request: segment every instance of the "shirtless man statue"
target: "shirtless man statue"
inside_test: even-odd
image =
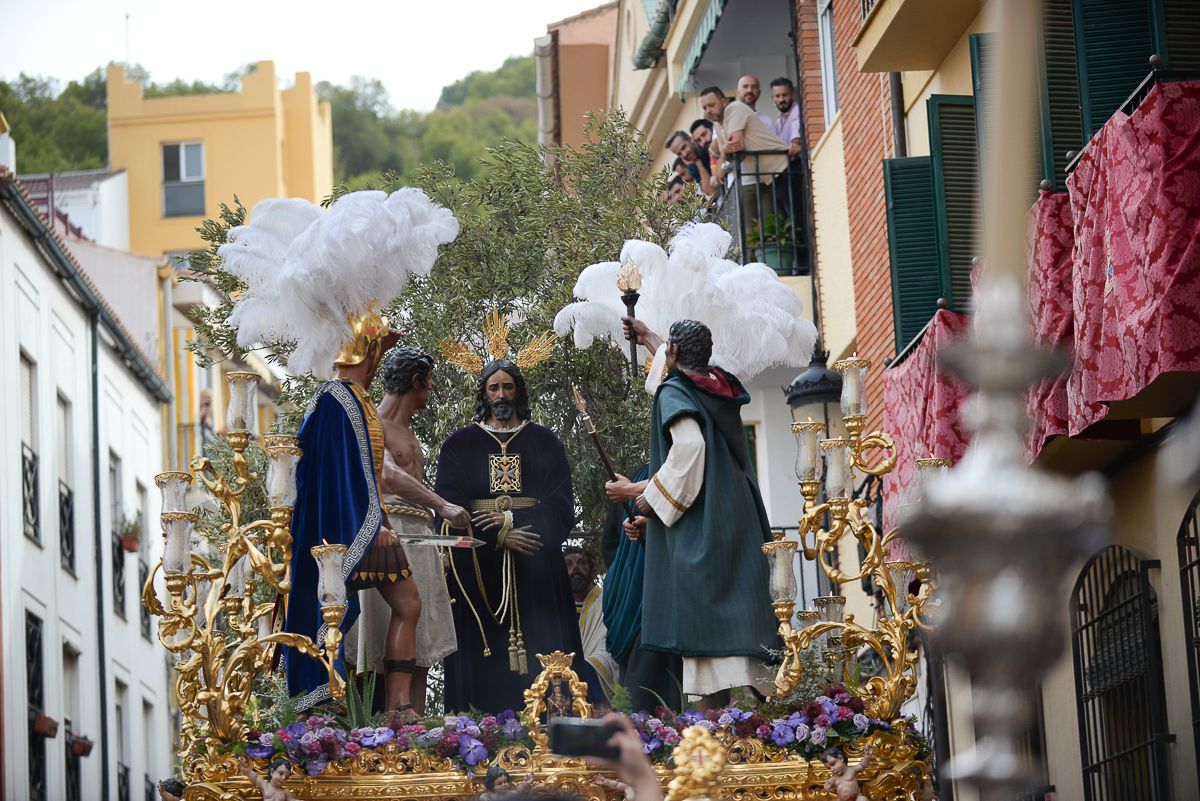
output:
[[[400,535],[428,535],[433,511],[457,527],[466,527],[471,517],[463,507],[447,502],[424,485],[424,452],[411,427],[414,414],[428,405],[434,361],[430,355],[413,347],[396,347],[385,355],[380,370],[385,396],[378,409],[384,433],[385,453],[383,476],[384,507],[393,530]],[[362,614],[356,628],[347,638],[347,651],[359,671],[385,672],[398,670],[412,674],[411,695],[414,713],[423,717],[428,669],[458,648],[441,555],[434,545],[405,542],[404,549],[421,597],[421,611],[416,630],[416,655],[411,664],[384,664],[383,648],[388,612],[376,602],[377,593],[361,593]]]
[[[859,764],[853,768],[849,767],[846,755],[842,749],[837,747],[829,747],[822,753],[822,760],[831,771],[831,776],[823,788],[827,791],[833,791],[838,801],[869,801],[866,796],[862,794],[858,779],[858,776],[869,764],[872,753],[872,747],[867,747]]]

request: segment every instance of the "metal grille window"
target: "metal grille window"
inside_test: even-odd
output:
[[[128,765],[119,762],[117,766],[117,797],[118,801],[130,801],[130,769]]]
[[[75,523],[73,491],[66,483],[60,480],[59,484],[58,515],[60,542],[60,565],[71,574],[75,576]]]
[[[1190,505],[1181,524],[1177,539],[1183,606],[1192,718],[1193,736],[1198,763],[1200,763],[1200,492]]]
[[[70,721],[68,720],[65,727],[64,745],[65,785],[65,795],[66,801],[82,801],[81,788],[81,773],[80,756],[75,754],[72,746],[73,736],[71,729]]]
[[[40,514],[39,503],[39,466],[38,455],[28,444],[22,443],[22,455],[21,462],[23,522],[25,536],[36,543],[41,544]]]
[[[45,695],[43,653],[43,620],[31,613],[26,611],[25,624],[25,647],[28,717],[28,749],[29,801],[45,801],[47,778],[46,739],[35,730],[35,720],[43,712],[45,705]]]
[[[1149,582],[1148,570],[1160,567],[1157,561],[1139,560],[1129,549],[1115,545],[1102,550],[1087,562],[1076,582],[1071,597],[1072,649],[1077,691],[1077,707],[1085,801],[1166,801],[1169,797],[1165,744],[1171,739],[1166,732],[1166,717],[1156,596]]]
[[[114,613],[122,619],[126,619],[125,600],[126,593],[125,568],[125,552],[122,546],[121,538],[118,532],[112,531],[111,537],[112,581],[113,605]]]
[[[147,640],[152,642],[152,625],[151,616],[148,608],[143,604],[139,603],[141,636]],[[148,564],[144,558],[139,557],[138,592],[143,587],[148,579],[150,570]]]
[[[155,783],[148,774],[144,774],[144,788],[143,795],[144,801],[156,801],[159,797],[157,792]]]

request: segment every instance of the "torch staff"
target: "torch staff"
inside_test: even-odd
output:
[[[618,477],[613,464],[605,449],[594,424],[587,410],[586,402],[576,386],[572,385],[575,403],[585,427],[591,438],[611,481],[616,481]],[[624,508],[628,519],[632,520],[638,515],[631,501],[625,501]]]
[[[619,269],[617,276],[617,288],[622,292],[621,299],[626,308],[628,317],[636,319],[635,308],[640,296],[638,291],[641,287],[642,277],[636,264],[632,262],[624,262]],[[630,339],[630,378],[636,381],[637,377],[637,339]]]

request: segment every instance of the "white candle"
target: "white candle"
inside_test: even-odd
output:
[[[178,471],[170,471],[155,475],[155,483],[160,488],[162,499],[161,512],[188,512],[186,497],[193,479],[189,473]]]
[[[192,532],[199,517],[192,513],[176,511],[162,513],[161,517],[166,539],[163,560],[163,568],[166,573],[187,573],[190,567],[189,560]]]
[[[851,441],[843,438],[827,438],[821,441],[821,447],[826,456],[826,467],[825,478],[826,496],[831,499],[839,499],[850,498],[853,494],[853,479]]]
[[[322,608],[345,604],[346,600],[346,587],[341,575],[347,546],[338,544],[325,544],[311,548],[311,553],[318,565],[319,573],[317,590],[319,603]]]
[[[270,508],[287,508],[294,505],[296,498],[296,471],[302,452],[295,437],[275,435],[263,438],[269,461],[267,483],[268,504]]]
[[[791,429],[796,438],[797,444],[797,452],[796,473],[798,480],[807,481],[819,480],[821,464],[819,442],[819,437],[826,432],[824,424],[812,421],[811,417],[807,422],[799,422],[791,424]]]
[[[951,464],[950,460],[936,457],[931,454],[928,458],[919,459],[915,460],[916,462],[918,474],[918,488],[923,488],[928,481],[935,477],[947,473]]]
[[[227,413],[227,427],[230,432],[248,432],[252,434],[256,433],[257,417],[257,402],[256,398],[259,376],[251,372],[231,372],[226,375],[229,391],[229,401]]]

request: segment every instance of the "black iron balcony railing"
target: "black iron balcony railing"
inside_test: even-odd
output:
[[[789,159],[786,149],[741,152],[729,161],[724,190],[717,207],[715,220],[725,223],[734,237],[742,263],[763,262],[781,275],[808,275],[811,271],[811,254],[808,233],[808,196],[802,161]]]
[[[22,443],[22,456],[21,463],[23,523],[25,536],[36,543],[41,544],[39,493],[39,462],[37,453],[27,443]]]
[[[122,619],[126,619],[126,610],[125,551],[122,545],[121,536],[114,530],[111,534],[112,588],[112,597],[114,613]]]
[[[144,801],[155,801],[159,798],[155,783],[148,774],[144,774]]]
[[[60,480],[59,484],[58,515],[60,542],[60,561],[62,568],[75,576],[75,523],[73,491],[66,483]]]
[[[128,765],[118,762],[117,769],[117,797],[118,801],[130,801],[130,769]]]
[[[142,637],[148,641],[152,641],[152,624],[151,615],[148,608],[143,604],[139,604],[140,616],[140,625]],[[149,576],[150,570],[149,566],[146,560],[139,556],[138,587],[139,589],[144,586]]]

